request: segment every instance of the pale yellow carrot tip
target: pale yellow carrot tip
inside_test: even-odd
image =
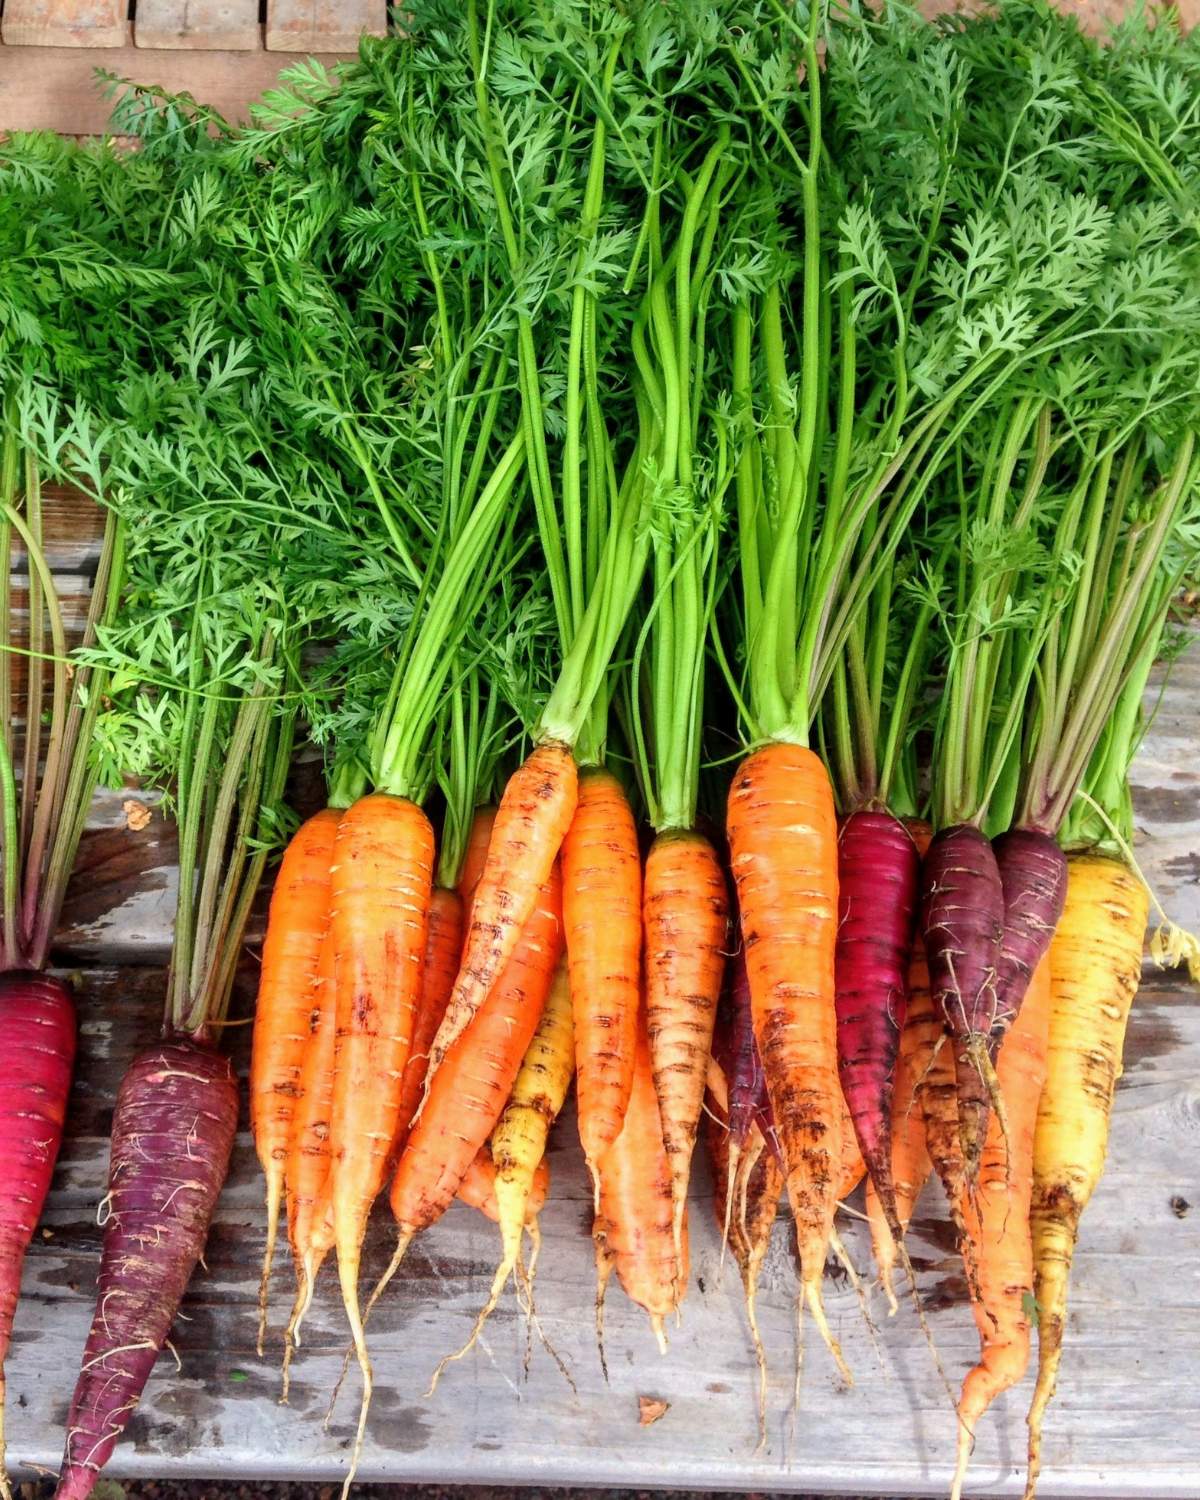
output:
[[[339,1263],[339,1272],[343,1293],[343,1300],[362,1377],[363,1385],[356,1434],[348,1471],[342,1488],[342,1500],[348,1500],[364,1446],[366,1426],[373,1392],[373,1374],[365,1338],[364,1319],[360,1314],[357,1291],[357,1257],[353,1263]],[[393,1266],[376,1289],[376,1296],[390,1278]],[[393,1264],[398,1264],[406,1244],[397,1253]]]
[[[877,1328],[871,1316],[864,1287],[855,1267],[838,1233],[833,1229],[830,1236],[830,1245],[842,1266],[855,1293],[863,1320],[866,1326],[881,1369],[886,1368],[878,1338]]]
[[[757,1410],[759,1434],[758,1451],[765,1446],[767,1438],[768,1369],[764,1345],[762,1341],[757,1318],[756,1298],[757,1294],[757,1270],[749,1266],[743,1274],[743,1285],[747,1317],[758,1370]]]
[[[663,1317],[658,1314],[651,1314],[650,1319],[651,1326],[661,1355],[665,1355],[668,1351],[668,1346]]]
[[[256,1345],[257,1358],[263,1358],[268,1315],[270,1278],[276,1243],[281,1194],[279,1182],[269,1178],[267,1189],[267,1233],[258,1293],[258,1319]]]
[[[906,1247],[902,1239],[897,1244],[897,1250],[905,1271],[913,1307],[936,1370],[951,1406],[956,1406],[956,1399],[944,1367],[923,1307],[914,1269]]]
[[[604,1346],[604,1305],[607,1288],[614,1266],[614,1259],[607,1251],[603,1244],[598,1241],[596,1247],[597,1286],[595,1302],[595,1326],[600,1363],[606,1384],[610,1382]]]
[[[279,1404],[288,1405],[290,1390],[290,1367],[294,1352],[299,1345],[299,1331],[301,1322],[312,1298],[311,1256],[307,1256],[297,1275],[297,1290],[288,1324],[285,1331],[281,1378],[282,1383]]]
[[[823,1305],[819,1286],[809,1282],[804,1287],[805,1299],[820,1333],[845,1383],[849,1386],[853,1386],[854,1382],[853,1376],[845,1360],[839,1343],[833,1335],[828,1323]]]
[[[950,1493],[950,1500],[960,1500],[969,1462],[974,1446],[973,1434],[964,1422],[960,1421],[958,1429],[955,1471]]]
[[[443,1372],[450,1363],[460,1360],[472,1349],[478,1340],[488,1319],[495,1308],[513,1270],[513,1259],[505,1258],[498,1267],[494,1276],[488,1299],[478,1313],[470,1335],[461,1347],[443,1357],[434,1371],[425,1394],[426,1399],[433,1396]]]

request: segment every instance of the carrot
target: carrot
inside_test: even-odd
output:
[[[932,1081],[930,1067],[934,1049],[943,1034],[941,1018],[934,1009],[922,941],[916,936],[909,968],[907,1015],[900,1038],[892,1103],[891,1138],[891,1177],[895,1198],[896,1215],[902,1231],[907,1229],[915,1203],[932,1169],[927,1145],[925,1119],[918,1093]],[[867,1181],[866,1206],[875,1258],[890,1314],[898,1311],[893,1282],[899,1252],[873,1181]]]
[[[565,965],[559,963],[538,1028],[527,1048],[503,1114],[492,1133],[490,1160],[494,1167],[494,1185],[502,1252],[488,1297],[464,1346],[442,1359],[431,1381],[431,1391],[448,1363],[464,1356],[474,1345],[518,1263],[523,1229],[530,1229],[537,1255],[536,1218],[531,1229],[529,1207],[533,1196],[538,1169],[542,1165],[549,1130],[564,1104],[574,1070],[574,1050],[572,1000]],[[532,1285],[527,1289],[532,1310]]]
[[[389,1195],[400,1238],[392,1261],[372,1296],[373,1303],[397,1269],[414,1235],[436,1221],[454,1199],[461,1182],[503,1110],[519,1068],[540,1021],[562,951],[562,885],[556,861],[505,970],[467,1030],[456,1041],[430,1083],[426,1098],[397,1167]]]
[[[839,1202],[844,1202],[866,1177],[870,1180],[865,1161],[854,1130],[853,1122],[848,1105],[843,1097],[840,1128],[841,1148],[836,1197]]]
[[[496,1166],[489,1148],[484,1145],[476,1155],[459,1185],[458,1200],[475,1209],[493,1222],[500,1224],[500,1209],[496,1192]],[[548,1162],[543,1158],[535,1169],[525,1212],[525,1227],[528,1232],[536,1227],[536,1222],[549,1193],[550,1177]]]
[[[1038,966],[1011,1031],[999,1053],[998,1075],[1008,1114],[1007,1133],[997,1117],[991,1120],[975,1189],[964,1191],[962,1206],[978,1282],[972,1290],[972,1306],[981,1342],[980,1360],[965,1377],[958,1406],[958,1445],[952,1500],[960,1496],[978,1421],[996,1397],[1022,1379],[1028,1362],[1033,1291],[1033,1256],[1029,1216],[1032,1186],[1034,1134],[1046,1070],[1050,999],[1049,963],[1044,959]]]
[[[576,1056],[578,1118],[581,1143],[598,1205],[601,1161],[619,1133],[632,1086],[639,1003],[642,936],[641,873],[636,827],[628,801],[617,779],[602,769],[590,768],[580,776],[577,808],[563,844],[564,912]]]
[[[309,1037],[302,1057],[299,1091],[286,1165],[288,1235],[297,1277],[296,1295],[285,1337],[282,1402],[287,1402],[291,1358],[299,1342],[299,1329],[312,1299],[316,1276],[333,1241],[329,1184],[331,1157],[331,1120],[335,1041],[334,943],[328,929],[321,948],[314,985]]]
[[[114,1116],[97,1303],[68,1417],[65,1455],[55,1500],[86,1500],[125,1428],[168,1335],[186,1285],[200,1257],[215,1203],[227,1173],[237,1124],[237,1087],[229,1062],[206,1045],[184,1038],[157,1044],[135,1057],[121,1083]]]
[[[327,807],[305,822],[292,838],[284,854],[271,898],[255,1012],[249,1086],[251,1129],[266,1181],[267,1237],[260,1282],[257,1353],[262,1356],[268,1306],[269,1279],[285,1182],[285,1169],[293,1123],[300,1100],[301,1065],[314,1005],[313,986],[330,910],[330,871],[335,833],[342,813]]]
[[[76,1014],[70,990],[62,981],[44,974],[11,970],[0,974],[0,1056],[4,1057],[5,1080],[0,1095],[0,1169],[5,1190],[0,1198],[0,1493],[9,1494],[5,1462],[4,1423],[5,1384],[3,1370],[11,1336],[23,1261],[45,1201],[62,1137],[76,1046]]]
[[[715,1097],[711,1098],[705,1126],[714,1183],[713,1209],[718,1225],[727,1237],[741,1276],[747,1317],[758,1373],[757,1402],[760,1442],[765,1441],[768,1367],[757,1319],[756,1302],[758,1281],[784,1186],[783,1165],[767,1147],[761,1133],[753,1130],[747,1148],[735,1163],[730,1152],[731,1138],[727,1113]],[[723,1206],[737,1196],[743,1207],[737,1221],[729,1223]],[[742,1177],[740,1185],[729,1180],[731,1170]]]
[[[851,1121],[868,1173],[899,1238],[890,1172],[890,1131],[895,1061],[907,1003],[907,972],[915,922],[920,860],[913,838],[900,820],[885,811],[857,810],[842,820],[838,836],[839,919],[835,967],[839,1074]]]
[[[676,1311],[686,1288],[689,1261],[685,1218],[681,1257],[675,1250],[671,1180],[651,1068],[648,1039],[642,1026],[638,1026],[632,1086],[622,1128],[605,1158],[599,1209],[593,1227],[597,1266],[596,1320],[603,1364],[603,1307],[607,1285],[614,1269],[627,1295],[647,1312],[660,1350],[666,1353],[665,1318]]]
[[[508,964],[551,872],[575,812],[578,778],[573,754],[565,745],[545,742],[536,747],[509,780],[496,813],[484,866],[474,896],[460,968],[444,1017],[433,1044],[427,1076],[432,1080],[448,1051],[472,1019]]]
[[[498,809],[492,805],[482,805],[475,810],[457,881],[456,888],[465,910],[469,907],[483,871]]]
[[[729,792],[728,819],[732,870],[736,882],[756,1035],[783,1150],[789,1198],[795,1222],[804,1299],[844,1377],[851,1378],[825,1315],[820,1289],[836,1206],[841,1145],[841,1091],[838,1079],[834,981],[834,953],[837,924],[837,864],[836,821],[828,775],[815,753],[796,745],[776,741],[752,753],[741,762]]]
[[[1140,978],[1149,897],[1144,885],[1122,861],[1091,853],[1070,858],[1064,911],[1049,952],[1051,999],[1046,1083],[1039,1108],[1034,1139],[1031,1219],[1039,1349],[1037,1381],[1029,1413],[1028,1498],[1033,1495],[1040,1469],[1042,1426],[1055,1387],[1064,1338],[1069,1274],[1080,1220],[1103,1171],[1113,1096],[1119,1075],[1127,1021]]]
[[[463,903],[458,891],[435,885],[430,902],[426,935],[426,946],[412,1040],[401,1082],[399,1111],[392,1153],[393,1162],[399,1159],[406,1143],[413,1119],[423,1096],[431,1045],[445,1012],[457,973],[463,938]]]
[[[643,906],[647,1024],[652,1067],[671,1173],[677,1255],[681,1253],[680,1241],[694,1145],[702,1107],[706,1071],[723,976],[728,935],[728,898],[724,874],[713,846],[701,833],[673,831],[657,836],[646,860]]]
[[[335,1051],[330,1134],[331,1157],[330,1194],[340,1286],[364,1383],[361,1439],[372,1381],[358,1298],[358,1277],[367,1217],[384,1180],[399,1116],[401,1080],[409,1052],[425,947],[434,854],[433,831],[423,811],[408,799],[375,792],[358,800],[343,814],[335,840],[331,914],[335,1000]]]

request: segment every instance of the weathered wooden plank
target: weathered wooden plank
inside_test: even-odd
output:
[[[83,50],[55,47],[6,50],[0,46],[0,131],[52,130],[79,136],[106,134],[112,108],[99,91],[95,76],[96,59]],[[246,121],[250,105],[277,83],[280,70],[289,65],[289,59],[256,51],[197,51],[138,48],[131,45],[104,53],[104,68],[124,77],[154,83],[171,92],[187,91],[232,121]],[[319,60],[329,66],[348,59],[350,50],[339,53],[321,53]]]
[[[456,1205],[416,1248],[375,1319],[372,1335],[379,1385],[362,1477],[386,1480],[629,1484],[909,1494],[941,1490],[948,1479],[954,1422],[907,1308],[890,1322],[872,1294],[882,1353],[877,1359],[850,1289],[827,1282],[829,1310],[857,1377],[854,1391],[841,1388],[810,1330],[800,1412],[790,1415],[795,1280],[786,1219],[778,1224],[761,1283],[760,1316],[772,1366],[768,1444],[757,1451],[751,1366],[736,1275],[721,1276],[710,1183],[701,1167],[692,1201],[693,1270],[682,1323],[665,1358],[657,1356],[644,1316],[613,1288],[605,1322],[610,1385],[602,1379],[592,1335],[588,1189],[570,1117],[556,1131],[537,1292],[540,1329],[570,1369],[574,1393],[536,1340],[528,1378],[524,1374],[526,1329],[507,1298],[475,1353],[449,1370],[433,1399],[421,1396],[437,1358],[466,1337],[496,1256],[495,1227]],[[1075,1274],[1069,1348],[1048,1429],[1044,1495],[1191,1495],[1200,1465],[1200,1397],[1195,1386],[1195,1330],[1200,1324],[1200,1195],[1192,1162],[1200,1139],[1200,1015],[1181,982],[1150,979],[1138,1001],[1115,1116],[1110,1167],[1086,1220]],[[205,1257],[172,1338],[184,1368],[165,1355],[111,1470],[117,1476],[178,1474],[338,1478],[345,1465],[357,1395],[352,1381],[328,1434],[321,1423],[345,1339],[335,1288],[327,1278],[311,1315],[288,1410],[278,1407],[275,1362],[253,1357],[255,1264],[262,1245],[261,1182],[244,1132]],[[86,1332],[99,1238],[93,1210],[102,1188],[113,1084],[135,1049],[152,1038],[163,977],[159,969],[95,973],[85,978],[80,1078],[44,1237],[30,1251],[9,1373],[10,1455],[21,1464],[56,1464],[73,1369]],[[917,1209],[912,1247],[940,1351],[953,1380],[975,1359],[976,1336],[936,1190]],[[1003,1399],[983,1425],[972,1469],[974,1492],[1017,1492],[1027,1383]],[[392,1232],[385,1210],[374,1218],[363,1277],[369,1283],[389,1257]],[[662,1396],[671,1410],[651,1429],[637,1427],[637,1395]],[[847,1217],[842,1229],[858,1266],[869,1269],[869,1247],[861,1223]],[[278,1326],[291,1285],[283,1266],[276,1277]],[[235,1030],[231,1044],[244,1077],[248,1035]]]
[[[387,28],[387,0],[268,0],[265,43],[268,50],[297,52],[354,50],[362,33],[385,36]]]
[[[6,45],[17,46],[93,48],[113,48],[123,46],[127,40],[126,6],[123,0],[7,0],[0,26],[0,37]]]
[[[133,39],[136,47],[196,50],[256,50],[263,45],[257,0],[138,0],[134,16]]]

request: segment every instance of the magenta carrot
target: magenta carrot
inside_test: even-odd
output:
[[[1032,826],[1016,827],[992,841],[1004,893],[1005,921],[999,956],[991,1032],[993,1056],[1013,1022],[1031,982],[1034,971],[1047,951],[1065,904],[1068,872],[1067,857],[1052,834]]]
[[[912,836],[901,821],[884,811],[855,811],[841,822],[838,839],[839,920],[835,964],[838,1064],[842,1088],[864,1162],[887,1214],[894,1235],[899,1233],[891,1175],[891,1099],[896,1056],[907,1003],[907,973],[916,912],[920,861]]]
[[[10,970],[0,975],[0,1055],[4,1060],[4,1081],[0,1093],[0,1250],[0,1490],[6,1490],[4,1432],[4,1363],[10,1341],[25,1252],[32,1238],[46,1198],[61,1140],[76,1046],[75,1008],[67,986],[49,975]]]
[[[96,1310],[68,1417],[66,1451],[55,1500],[86,1500],[125,1428],[170,1331],[184,1291],[203,1250],[211,1216],[228,1169],[237,1122],[237,1089],[229,1061],[205,1045],[181,1038],[148,1049],[134,1059],[121,1084],[114,1114],[108,1190],[101,1206],[104,1228]]]

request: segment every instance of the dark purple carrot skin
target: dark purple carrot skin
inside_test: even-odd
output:
[[[229,1061],[204,1043],[174,1038],[142,1052],[132,1061],[119,1089],[113,1123],[108,1192],[102,1206],[104,1229],[96,1308],[70,1410],[65,1455],[55,1500],[82,1500],[90,1493],[135,1408],[174,1319],[183,1294],[201,1254],[217,1199],[227,1174],[237,1124],[237,1088]]]
[[[744,949],[739,943],[738,950],[728,963],[726,989],[729,1005],[730,1025],[728,1041],[729,1129],[731,1142],[739,1149],[744,1148],[751,1127],[766,1095],[766,1081],[753,1030],[749,982],[746,968]]]
[[[61,1142],[76,1048],[76,1015],[70,988],[54,977],[32,971],[14,970],[0,973],[0,1057],[3,1061],[3,1080],[0,1084],[0,1215],[0,1476],[3,1472],[4,1362],[10,1342],[24,1256],[42,1212]]]
[[[1005,907],[1004,930],[999,953],[995,1006],[990,1034],[993,1059],[1019,1010],[1037,964],[1046,953],[1065,905],[1068,871],[1068,861],[1054,837],[1034,828],[1016,827],[992,841],[1002,883]]]
[[[1004,929],[1004,893],[996,858],[989,840],[975,826],[963,824],[944,829],[935,836],[922,864],[921,928],[927,952],[932,993],[954,1045],[960,1127],[967,1183],[975,1183],[992,1101],[988,1073],[994,1085],[989,1052],[990,1033],[996,1005],[997,970]]]
[[[891,1177],[891,1095],[899,1038],[907,1007],[909,959],[915,926],[921,863],[913,838],[902,822],[885,811],[862,811],[850,814],[840,824],[838,844],[839,916],[835,964],[835,995],[839,1077],[863,1159],[887,1215],[895,1219],[895,1200]]]

